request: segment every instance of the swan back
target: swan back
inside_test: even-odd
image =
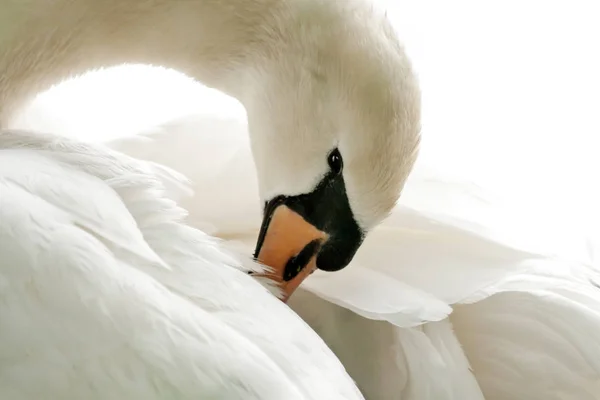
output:
[[[0,312],[9,323],[1,333],[0,358],[15,360],[2,374],[2,398],[40,397],[81,398],[129,397],[155,399],[168,397],[197,398],[281,399],[362,398],[339,362],[320,339],[306,325],[246,272],[259,267],[249,262],[243,266],[209,236],[180,222],[185,213],[170,198],[181,195],[186,183],[178,174],[155,164],[138,161],[99,146],[88,145],[56,137],[6,130],[0,137],[1,226],[0,233],[2,306]],[[34,373],[37,385],[29,384]]]

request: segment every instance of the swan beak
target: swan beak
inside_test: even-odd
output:
[[[263,275],[279,283],[282,293],[282,299],[285,303],[299,285],[316,269],[316,257],[322,245],[327,239],[328,235],[309,223],[299,214],[289,208],[284,204],[280,204],[272,211],[263,225],[264,229],[261,235],[260,245],[257,249],[255,256],[259,262],[269,267],[269,272]]]

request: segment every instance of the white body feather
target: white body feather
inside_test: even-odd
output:
[[[315,272],[290,300],[290,306],[314,328],[337,355],[368,399],[412,400],[431,399],[541,399],[600,399],[600,290],[594,283],[600,280],[594,265],[593,243],[574,247],[570,232],[556,233],[551,241],[534,218],[529,223],[520,210],[507,208],[476,186],[447,177],[440,173],[417,168],[407,184],[403,201],[383,224],[371,233],[348,268],[336,273]],[[111,146],[132,155],[166,164],[190,176],[195,191],[211,189],[224,199],[231,199],[239,210],[259,209],[255,186],[247,183],[255,180],[243,122],[235,118],[197,116],[185,118],[137,137],[113,142]],[[253,213],[224,214],[217,201],[193,197],[182,201],[190,210],[190,221],[205,221],[211,233],[226,238],[230,247],[251,253],[260,220]],[[195,168],[190,160],[201,155],[203,165],[212,164],[215,168]],[[431,203],[431,198],[445,198],[442,204]],[[216,151],[223,146],[234,150],[230,153]]]

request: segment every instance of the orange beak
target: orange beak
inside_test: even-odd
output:
[[[263,275],[279,283],[283,294],[282,300],[286,302],[299,285],[316,269],[316,257],[321,246],[327,239],[328,235],[307,222],[303,217],[286,206],[282,204],[277,206],[272,213],[264,234],[264,238],[256,256],[257,260],[270,268],[269,272]]]

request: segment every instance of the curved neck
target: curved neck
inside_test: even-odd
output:
[[[237,98],[243,103],[244,92],[248,89],[245,71],[255,63],[257,55],[266,53],[267,34],[271,39],[277,25],[274,16],[285,2],[280,0],[181,0],[55,0],[10,1],[3,3],[0,18],[0,127],[5,126],[16,111],[38,93],[68,78],[93,69],[127,63],[141,63],[176,69],[210,86]]]

